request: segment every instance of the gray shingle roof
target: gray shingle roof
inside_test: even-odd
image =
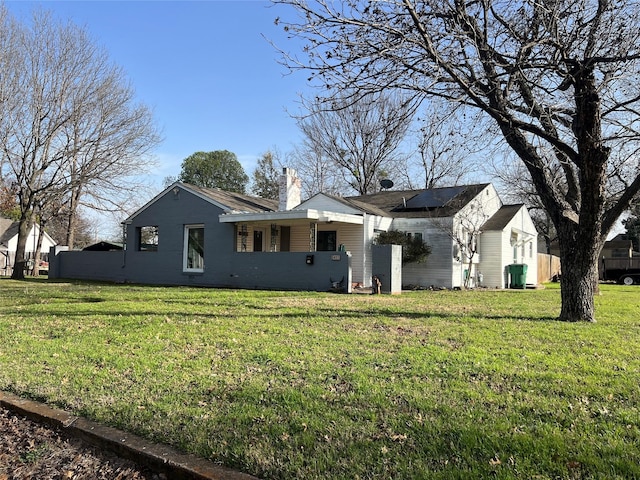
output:
[[[278,207],[278,201],[251,196],[234,192],[230,192],[221,190],[195,186],[190,184],[182,183],[183,186],[217,203],[225,206],[230,210],[236,212],[242,212],[255,213],[267,211],[277,211]]]
[[[0,218],[0,245],[4,245],[7,246],[9,240],[18,234],[18,229],[19,223],[12,220],[4,218]]]
[[[384,212],[384,216],[418,218],[427,216],[434,217],[448,217],[453,215],[466,205],[484,189],[490,184],[477,184],[452,187],[437,188],[431,189],[387,191],[354,197],[348,197],[344,199],[354,203],[358,202],[378,211]]]
[[[516,204],[512,205],[505,205],[500,208],[492,217],[488,219],[482,227],[482,230],[486,231],[497,230],[503,230],[523,206],[523,204]]]

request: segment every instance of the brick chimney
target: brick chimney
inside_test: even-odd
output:
[[[293,168],[284,167],[283,172],[279,180],[279,211],[284,211],[292,209],[301,203],[301,180],[296,176],[296,172]]]

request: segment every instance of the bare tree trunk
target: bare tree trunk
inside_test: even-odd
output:
[[[598,291],[598,257],[600,250],[598,241],[594,240],[590,242],[591,246],[585,249],[584,241],[579,244],[573,240],[561,237],[561,235],[574,237],[564,232],[559,232],[561,250],[560,254],[562,269],[562,273],[560,281],[562,305],[559,320],[572,322],[581,321],[595,322],[594,296]]]
[[[34,252],[34,265],[32,273],[33,277],[39,277],[39,268],[41,257],[41,252],[44,235],[44,231],[45,221],[41,219],[39,225],[37,243],[36,248]]]
[[[472,280],[473,259],[473,255],[468,258],[470,259],[469,260],[467,266],[467,271],[464,280],[464,288],[466,289],[470,288]]]
[[[26,266],[26,259],[25,253],[28,236],[33,223],[30,213],[28,217],[23,214],[19,222],[18,235],[15,257],[13,270],[11,278],[15,280],[23,280],[25,277],[24,273]]]
[[[75,241],[75,237],[77,226],[77,211],[78,199],[80,188],[74,188],[71,192],[69,204],[68,215],[68,224],[66,240],[66,244],[69,248],[69,250],[73,250]]]

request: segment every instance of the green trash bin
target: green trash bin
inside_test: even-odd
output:
[[[526,289],[526,284],[527,264],[509,264],[510,288],[515,289]]]

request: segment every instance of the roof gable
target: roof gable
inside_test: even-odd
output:
[[[19,222],[4,218],[0,218],[0,245],[7,247],[10,241],[19,235]],[[44,229],[42,232],[44,240],[51,245],[57,245],[57,243]],[[29,231],[29,235],[33,234],[38,235],[40,231],[40,224],[34,223]],[[44,241],[43,245],[46,245]]]
[[[155,203],[170,192],[175,193],[183,190],[192,194],[221,209],[226,213],[237,213],[246,212],[251,213],[276,211],[278,206],[278,202],[274,200],[260,198],[233,192],[202,187],[180,182],[174,182],[126,219],[124,223],[129,223],[132,219]]]
[[[516,204],[512,205],[504,205],[491,217],[486,221],[482,227],[482,230],[487,231],[500,231],[507,227],[520,210],[524,207],[524,204]]]
[[[0,218],[0,244],[7,245],[8,241],[15,236],[18,232],[18,222],[14,222],[13,220],[5,218]]]
[[[384,212],[386,216],[399,217],[424,217],[427,212],[430,217],[448,217],[456,214],[490,184],[476,184],[459,186],[417,190],[410,190],[388,191],[354,197],[347,197],[346,200],[353,202],[359,202]]]
[[[358,214],[365,213],[382,216],[388,215],[382,210],[366,203],[350,198],[345,198],[320,192],[314,195],[297,206],[295,210],[319,208],[328,211],[333,211],[341,213]]]

